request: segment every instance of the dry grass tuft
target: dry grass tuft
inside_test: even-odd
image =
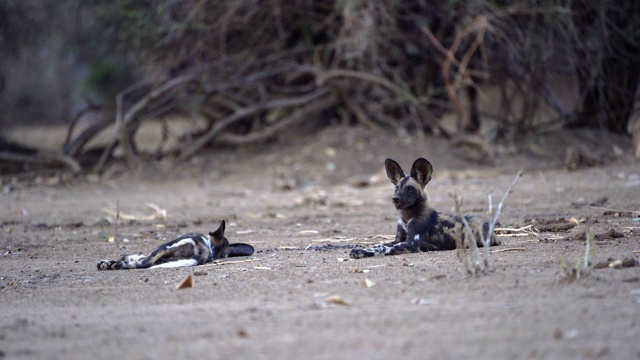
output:
[[[481,238],[477,239],[473,230],[461,211],[463,202],[462,198],[454,194],[449,194],[454,200],[456,213],[462,220],[464,224],[457,224],[458,227],[457,232],[465,231],[464,244],[461,239],[456,239],[456,253],[458,258],[464,265],[467,272],[472,275],[485,274],[490,270],[490,245],[494,236],[495,228],[508,195],[522,176],[524,171],[520,170],[504,194],[497,207],[494,209],[492,203],[492,193],[490,192],[488,196],[489,207],[488,212],[490,218],[488,230],[486,234],[482,231],[479,232]],[[478,240],[483,244],[483,251],[481,252],[477,244]]]
[[[561,260],[560,265],[564,281],[571,282],[581,279],[580,278],[588,275],[594,267],[592,261],[595,256],[595,237],[590,227],[586,233],[586,240],[585,253],[583,259],[577,259],[572,263],[564,259]]]

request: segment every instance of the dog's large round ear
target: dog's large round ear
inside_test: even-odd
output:
[[[216,231],[212,232],[209,233],[210,236],[213,236],[219,238],[224,238],[225,226],[226,225],[225,220],[222,220],[222,221],[219,227]]]
[[[415,179],[424,187],[431,180],[431,176],[433,171],[433,167],[429,161],[423,158],[419,158],[413,162],[411,173],[411,177]]]
[[[394,185],[398,185],[398,184],[405,176],[404,172],[401,167],[397,162],[389,158],[385,160],[385,168],[387,176]]]
[[[251,245],[243,243],[233,243],[235,244],[230,244],[228,248],[228,257],[250,256],[254,254],[254,249]]]

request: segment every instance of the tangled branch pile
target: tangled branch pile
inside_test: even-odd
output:
[[[94,10],[113,48],[153,70],[157,81],[145,80],[119,92],[115,111],[101,122],[75,135],[72,126],[63,154],[77,159],[91,139],[115,121],[116,132],[95,167],[99,171],[115,148],[120,146],[127,162],[133,167],[141,158],[133,137],[143,122],[179,112],[204,124],[180,136],[180,142],[158,155],[186,159],[204,147],[219,144],[245,144],[263,141],[302,122],[324,124],[337,120],[346,123],[360,122],[367,127],[449,134],[439,124],[443,112],[455,111],[459,117],[458,129],[473,132],[479,129],[481,117],[497,119],[502,135],[537,126],[533,116],[542,103],[557,111],[557,121],[570,125],[605,126],[617,132],[627,131],[639,80],[640,56],[640,6],[638,2],[605,2],[597,9],[588,1],[532,1],[520,2],[484,1],[465,2],[437,1],[293,1],[267,0],[209,1],[205,0],[97,1],[85,2]],[[546,80],[559,74],[576,76],[582,105],[575,109],[563,104]],[[493,113],[479,113],[476,103],[480,83],[496,85],[502,89],[501,106]],[[524,106],[513,106],[516,97],[524,100]]]

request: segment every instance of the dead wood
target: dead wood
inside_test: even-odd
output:
[[[117,147],[129,168],[135,168],[145,154],[139,154],[135,134],[145,121],[161,118],[165,130],[153,158],[175,156],[176,161],[183,161],[210,145],[239,145],[262,142],[333,107],[341,106],[336,116],[345,123],[358,122],[369,128],[403,129],[420,137],[425,130],[442,135],[441,115],[449,111],[456,111],[462,124],[443,132],[450,136],[461,130],[478,131],[481,117],[498,120],[497,135],[522,133],[518,131],[505,132],[509,127],[521,130],[532,127],[534,115],[541,103],[546,102],[564,117],[570,112],[546,82],[559,59],[565,69],[571,69],[573,52],[558,55],[552,50],[566,47],[548,45],[548,38],[558,39],[556,32],[571,32],[571,11],[563,6],[547,7],[534,3],[526,6],[521,4],[497,7],[462,5],[453,12],[446,6],[428,3],[350,2],[283,7],[279,4],[259,5],[249,1],[227,3],[194,0],[190,6],[172,7],[172,22],[157,17],[155,26],[130,28],[131,16],[150,16],[148,12],[113,13],[123,41],[145,45],[139,48],[156,67],[171,75],[161,83],[144,81],[120,92],[116,98],[116,111],[71,139],[78,119],[71,124],[62,153],[77,159],[89,142],[114,122],[115,131],[94,168],[100,172]],[[480,112],[476,107],[479,81],[502,88],[502,107],[494,113]],[[178,135],[178,144],[165,148],[170,119],[167,115],[176,113],[190,117],[197,125]],[[133,91],[146,88],[145,94],[134,101],[124,101]],[[541,15],[548,15],[559,21],[538,24]],[[490,153],[491,143],[479,148],[485,155]],[[524,106],[519,106],[516,98],[526,98]],[[466,91],[468,105],[461,99]]]
[[[146,108],[153,102],[173,91],[178,87],[183,86],[195,79],[195,73],[189,73],[167,81],[160,86],[154,89],[149,93],[133,105],[127,112],[123,114],[122,100],[125,93],[121,92],[117,98],[116,129],[116,133],[112,142],[118,142],[121,146],[123,150],[125,160],[130,167],[134,167],[137,161],[133,144],[132,138],[137,128],[130,126],[136,116]]]
[[[70,126],[65,144],[62,150],[62,154],[76,158],[81,154],[86,144],[102,132],[106,128],[112,124],[115,120],[113,115],[107,115],[98,122],[88,127],[72,140],[71,137],[75,123]]]
[[[243,108],[234,112],[225,118],[216,122],[212,128],[200,137],[192,142],[183,146],[177,161],[182,161],[191,156],[200,149],[218,136],[227,128],[233,124],[259,112],[273,109],[300,106],[308,103],[329,94],[329,90],[325,89],[318,89],[311,93],[302,96],[287,98],[277,99],[261,103],[257,103],[251,106]]]
[[[0,160],[9,162],[28,163],[33,163],[55,167],[59,166],[63,166],[75,174],[80,173],[82,170],[78,162],[71,157],[58,153],[43,151],[39,151],[35,154],[22,154],[4,151],[0,153]]]
[[[241,135],[230,133],[226,133],[219,136],[216,142],[232,145],[243,145],[260,142],[272,137],[281,131],[288,129],[296,124],[308,119],[315,114],[319,113],[324,110],[334,107],[337,103],[334,95],[327,95],[322,99],[320,99],[305,106],[304,106],[291,115],[281,120],[276,124],[268,127],[260,131],[245,135]]]
[[[83,117],[85,115],[91,112],[96,112],[102,110],[100,106],[93,104],[89,104],[81,110],[75,117],[69,126],[66,137],[64,142],[63,149],[67,147],[70,142],[75,128],[77,124]],[[64,149],[62,153],[65,153]]]

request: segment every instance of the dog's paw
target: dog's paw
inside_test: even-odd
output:
[[[372,256],[364,249],[352,249],[349,255],[351,258],[356,259],[360,259],[362,258]]]
[[[97,269],[100,270],[116,270],[121,269],[123,265],[122,261],[108,260],[102,260],[97,263]]]

